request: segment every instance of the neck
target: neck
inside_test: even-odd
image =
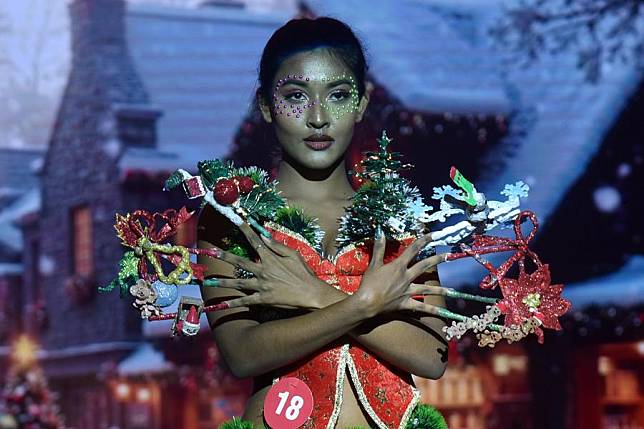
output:
[[[278,187],[284,198],[296,200],[309,200],[320,201],[330,199],[347,198],[353,195],[355,192],[348,179],[346,170],[344,157],[339,158],[334,164],[324,169],[312,169],[304,167],[286,154],[285,153],[283,158],[279,164],[277,177]]]

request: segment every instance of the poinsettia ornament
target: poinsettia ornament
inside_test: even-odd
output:
[[[527,319],[534,317],[538,319],[543,327],[556,330],[562,330],[558,318],[567,312],[571,305],[569,301],[561,297],[564,285],[550,285],[551,279],[548,264],[543,264],[530,274],[526,273],[522,268],[517,279],[505,278],[501,280],[500,287],[504,298],[496,304],[505,316],[505,326],[519,325]],[[534,330],[538,337],[539,343],[543,343],[544,339],[543,330],[539,327]]]

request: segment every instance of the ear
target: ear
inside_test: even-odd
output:
[[[259,109],[264,119],[267,123],[272,123],[272,118],[270,106],[266,103],[262,94],[261,93],[260,89],[257,89],[256,94],[256,100],[258,104]]]
[[[365,85],[365,92],[362,97],[358,106],[358,114],[356,118],[356,123],[361,122],[364,114],[369,103],[371,93],[374,89],[374,85],[368,80]]]

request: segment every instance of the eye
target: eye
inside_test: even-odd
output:
[[[342,101],[346,99],[350,98],[351,95],[349,91],[345,90],[337,90],[333,92],[329,95],[330,102],[331,101]]]
[[[289,101],[305,101],[307,97],[306,98],[306,94],[302,91],[295,91],[285,95],[284,98]]]

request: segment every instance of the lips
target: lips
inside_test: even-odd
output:
[[[333,144],[334,140],[329,135],[324,135],[314,134],[304,139],[305,144],[310,148],[314,150],[325,150]]]

